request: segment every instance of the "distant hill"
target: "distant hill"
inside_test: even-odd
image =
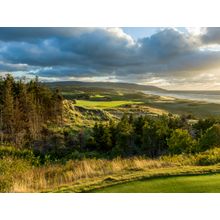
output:
[[[122,89],[129,90],[152,91],[165,92],[166,90],[155,86],[145,85],[136,84],[132,83],[127,83],[109,82],[90,82],[72,81],[60,81],[56,82],[50,82],[44,83],[48,86],[53,88],[54,87],[58,87],[62,88],[69,87],[84,87],[109,89]]]

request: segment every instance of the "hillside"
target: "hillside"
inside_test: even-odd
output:
[[[51,88],[58,87],[62,88],[63,91],[70,88],[71,87],[82,87],[93,88],[112,89],[132,90],[136,90],[143,91],[141,90],[154,91],[158,91],[162,92],[167,90],[165,90],[155,86],[145,85],[136,84],[132,83],[127,83],[109,82],[90,82],[72,81],[61,81],[57,82],[50,82],[44,83]]]

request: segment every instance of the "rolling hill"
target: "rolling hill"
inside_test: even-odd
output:
[[[144,91],[142,90],[152,91],[165,92],[166,90],[160,88],[155,86],[145,85],[136,84],[132,83],[127,83],[109,82],[90,82],[72,81],[60,81],[56,82],[48,82],[44,84],[52,88],[57,87],[59,87],[63,89],[64,90],[71,87],[77,87],[94,88],[111,89],[128,90],[135,90]]]

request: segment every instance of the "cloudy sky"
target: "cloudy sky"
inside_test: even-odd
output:
[[[131,82],[135,83],[155,85],[163,88],[172,89],[220,89],[220,28],[139,28],[134,28],[0,28],[0,74],[11,73],[18,78],[24,76],[31,78],[37,75],[42,81],[70,80],[93,81]]]

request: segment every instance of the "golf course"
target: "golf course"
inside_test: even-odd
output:
[[[92,192],[103,193],[220,193],[220,174],[210,174],[208,175],[185,176],[169,177],[161,177],[152,179],[136,181],[131,182],[112,186],[92,191]]]
[[[210,92],[182,92],[185,96],[204,95],[210,97],[210,102],[166,96],[169,91],[156,87],[125,83],[102,83],[68,82],[40,83],[37,78],[29,82],[18,82],[9,74],[1,83],[3,93],[0,97],[4,105],[0,113],[2,113],[0,153],[0,192],[55,192],[88,193],[93,192],[136,193],[176,193],[187,192],[191,193],[204,192],[220,192],[220,104],[211,102],[219,93],[214,91]]]

